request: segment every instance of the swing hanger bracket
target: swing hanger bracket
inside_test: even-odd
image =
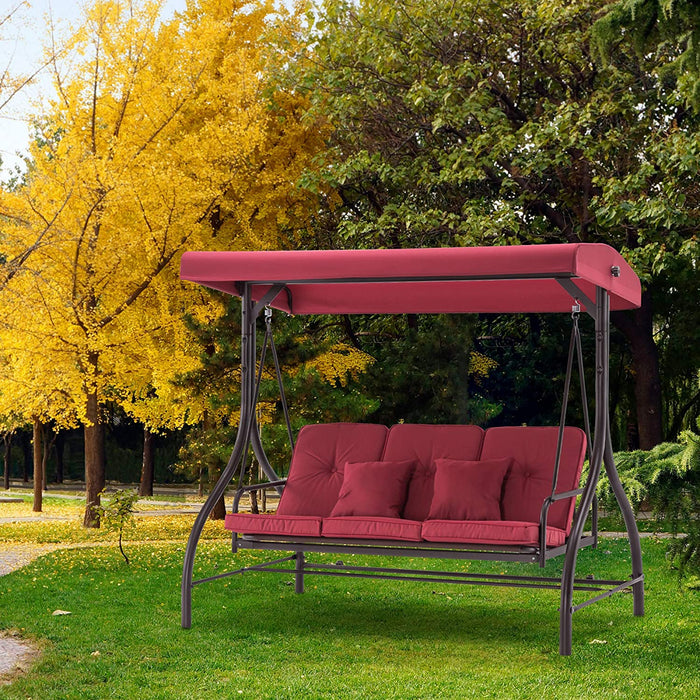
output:
[[[574,302],[572,309],[572,314],[574,306],[575,306],[579,307],[579,311],[581,310],[581,306],[583,305],[587,314],[593,318],[595,318],[596,306],[595,302],[591,299],[569,278],[561,278],[557,277],[556,280],[559,284],[570,296]]]

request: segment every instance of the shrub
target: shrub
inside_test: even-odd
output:
[[[139,497],[137,491],[124,489],[116,491],[108,496],[104,490],[100,494],[101,498],[108,497],[107,505],[103,504],[97,506],[93,506],[93,510],[100,520],[101,524],[107,532],[118,532],[118,542],[120,551],[128,565],[129,560],[123,549],[122,542],[124,531],[135,526],[134,507]]]
[[[700,573],[700,442],[700,435],[688,430],[680,434],[679,443],[662,443],[647,451],[639,450],[615,453],[615,463],[622,483],[635,511],[643,504],[651,510],[656,518],[666,522],[673,537],[667,552],[672,565],[678,568],[680,575]],[[598,495],[602,506],[607,510],[614,511],[617,505],[607,477],[603,476],[598,485]]]

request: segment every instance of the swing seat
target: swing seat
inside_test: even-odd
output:
[[[600,244],[578,244],[420,249],[187,252],[181,259],[181,277],[241,298],[241,409],[239,429],[228,463],[195,520],[185,551],[181,589],[181,627],[191,627],[192,588],[197,585],[250,571],[294,574],[295,593],[303,593],[306,574],[550,589],[560,591],[559,652],[571,655],[573,613],[619,592],[632,590],[635,616],[644,614],[644,579],[640,541],[633,512],[615,468],[610,428],[609,393],[610,311],[639,308],[642,284],[629,265],[615,250]],[[271,329],[272,307],[291,314],[571,313],[572,325],[558,428],[506,427],[485,430],[475,426],[329,424],[305,427],[300,433],[287,479],[279,479],[266,455],[257,426],[256,409],[268,348],[272,354],[289,441],[294,445],[281,368]],[[250,448],[270,482],[238,488],[226,525],[233,533],[233,548],[287,551],[289,556],[194,580],[196,547],[208,517],[234,477],[244,478]],[[631,577],[623,580],[575,578],[578,550],[597,543],[596,486],[604,466],[630,537]],[[308,562],[307,552],[371,554],[393,556],[546,563],[549,558],[563,555],[561,574],[555,577],[413,569],[347,565],[334,556],[334,564]],[[575,359],[583,407],[588,407],[579,319],[582,310],[593,318],[595,326],[595,413],[589,472],[584,487],[578,487],[587,439],[582,431],[564,426]],[[277,513],[261,515],[237,512],[244,493],[274,487],[281,495]],[[265,333],[258,360],[256,333],[264,310]],[[596,592],[594,596],[574,605],[573,591]],[[582,415],[586,435],[591,435],[587,408]],[[590,514],[592,534],[583,532]]]
[[[551,493],[558,434],[557,427],[502,427],[485,430],[473,425],[396,425],[389,429],[382,425],[338,423],[306,426],[301,430],[277,511],[273,514],[232,513],[226,517],[225,528],[242,536],[242,546],[253,548],[256,541],[269,545],[271,536],[282,549],[304,549],[305,537],[330,544],[405,543],[431,549],[433,543],[503,548],[532,553],[539,545],[544,527],[546,547],[562,548],[572,527],[575,496],[553,502],[543,518],[543,506]],[[564,429],[557,493],[577,490],[585,454],[586,442],[584,431],[569,426]],[[488,517],[473,518],[475,513],[488,513]],[[245,490],[264,488],[264,483]]]

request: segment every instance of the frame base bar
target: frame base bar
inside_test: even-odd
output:
[[[527,576],[504,574],[487,574],[467,572],[450,572],[430,570],[390,568],[386,567],[370,567],[341,564],[318,564],[306,563],[305,568],[306,573],[319,573],[326,571],[370,572],[384,574],[405,574],[414,578],[420,575],[431,576],[436,575],[458,579],[499,580],[506,580],[516,582],[538,582],[559,584],[562,579],[555,577]],[[586,578],[584,579],[574,579],[574,583],[585,585],[595,590],[603,590],[600,586],[625,584],[623,581]]]
[[[510,580],[502,581],[447,578],[441,576],[443,572],[435,572],[436,576],[421,576],[395,575],[376,573],[366,573],[326,570],[308,570],[305,566],[304,575],[320,575],[324,576],[391,580],[404,581],[414,581],[434,583],[453,584],[480,585],[499,587],[515,587],[560,590],[560,585],[549,583],[534,583],[518,582]],[[258,569],[267,573],[273,573],[294,574],[298,573],[296,569],[273,569]],[[603,589],[590,586],[575,586],[573,590],[599,591]]]
[[[503,574],[484,574],[465,572],[452,572],[355,566],[340,564],[315,564],[304,562],[303,574],[342,577],[426,582],[433,583],[479,585],[502,587],[512,587],[560,590],[562,581],[558,578],[533,576],[522,576]],[[574,579],[574,591],[605,591],[574,609],[575,610],[607,597],[636,583],[637,579],[626,581],[595,579]],[[286,574],[299,574],[299,569],[273,568],[279,564],[296,560],[298,555],[287,557],[240,569],[193,582],[193,585],[247,572],[256,572]],[[611,585],[616,587],[608,590],[602,587]]]

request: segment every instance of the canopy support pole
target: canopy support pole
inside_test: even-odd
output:
[[[571,655],[572,639],[572,616],[576,609],[573,604],[573,591],[577,554],[585,523],[593,502],[603,462],[624,517],[632,551],[632,579],[636,581],[632,586],[634,594],[634,615],[643,615],[643,580],[641,550],[637,528],[633,513],[618,477],[613,461],[609,411],[609,346],[610,324],[610,301],[608,293],[603,288],[597,287],[595,309],[595,332],[596,354],[594,441],[590,453],[589,476],[574,517],[572,529],[568,539],[561,583],[560,630],[560,654],[566,656]]]
[[[244,469],[243,458],[252,441],[253,449],[268,477],[273,481],[279,479],[266,458],[255,429],[256,375],[256,319],[261,307],[255,304],[252,298],[251,284],[243,282],[241,293],[242,306],[241,321],[241,408],[238,431],[232,452],[227,464],[196,518],[186,546],[181,585],[181,626],[186,629],[191,627],[191,602],[194,561],[198,542],[207,519],[239,468]]]
[[[595,317],[595,367],[596,371],[595,392],[594,442],[590,450],[589,475],[578,507],[575,513],[573,525],[568,538],[565,560],[562,575],[560,617],[560,638],[559,651],[561,655],[567,656],[571,654],[573,603],[573,586],[579,541],[582,535],[585,522],[593,500],[602,464],[608,426],[609,378],[608,354],[609,350],[609,298],[605,290],[599,287],[596,290]]]

